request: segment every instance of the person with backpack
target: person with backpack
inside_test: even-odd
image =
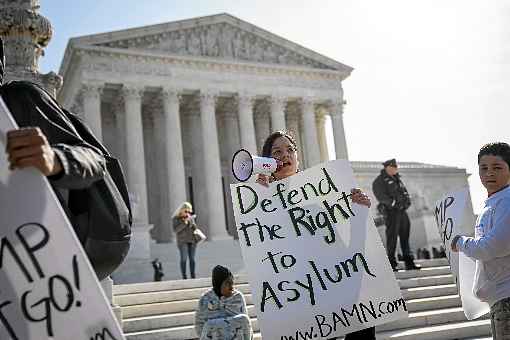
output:
[[[0,38],[0,95],[20,129],[7,131],[6,150],[11,170],[35,167],[48,179],[93,267],[99,280],[106,278],[121,264],[129,250],[132,218],[125,180],[119,163],[94,136],[88,127],[75,115],[62,108],[50,94],[37,84],[26,81],[11,81],[4,84],[5,59],[2,40]]]

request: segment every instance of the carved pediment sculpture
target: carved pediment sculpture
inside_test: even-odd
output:
[[[206,25],[201,25],[154,34],[150,34],[140,37],[117,40],[98,44],[96,45],[116,48],[120,48],[166,52],[172,54],[231,59],[245,61],[287,65],[294,65],[324,69],[332,69],[332,67],[292,50],[292,49],[274,42],[257,34],[244,30],[229,23],[214,23]]]

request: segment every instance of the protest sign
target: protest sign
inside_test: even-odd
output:
[[[376,228],[367,207],[352,203],[350,196],[350,188],[357,188],[349,161],[337,160],[317,166],[282,180],[270,184],[267,188],[257,183],[242,183],[230,185],[239,238],[251,288],[252,296],[263,338],[275,340],[300,339],[328,339],[375,325],[407,317],[407,309]]]
[[[476,261],[468,257],[463,252],[452,252],[451,247],[451,243],[456,235],[462,235],[462,224],[465,219],[466,213],[466,205],[468,197],[468,187],[461,190],[447,194],[435,203],[435,214],[436,222],[441,239],[445,248],[447,257],[449,261],[452,273],[457,279],[464,313],[469,320],[475,319],[485,314],[489,311],[489,305],[477,299],[473,293],[473,282],[475,275],[476,265]]]
[[[53,339],[64,340],[124,340],[122,333],[90,264],[55,194],[44,176],[34,168],[10,171],[5,151],[7,131],[16,127],[2,99],[0,98],[0,293],[0,339],[25,340]]]

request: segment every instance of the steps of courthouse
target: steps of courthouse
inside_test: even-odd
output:
[[[417,261],[424,267],[419,271],[398,271],[396,275],[409,311],[409,317],[377,327],[377,339],[422,340],[462,339],[471,340],[490,340],[490,321],[485,317],[477,320],[467,321],[462,310],[456,284],[445,259]],[[114,302],[122,307],[123,329],[127,340],[188,340],[197,338],[194,329],[194,313],[200,296],[211,287],[210,277],[200,279],[167,281],[114,286]],[[236,288],[245,294],[249,315],[252,319],[252,323],[256,339],[261,339],[260,330],[256,317],[251,294],[246,275],[236,275]]]

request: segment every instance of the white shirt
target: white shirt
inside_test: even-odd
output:
[[[461,236],[457,242],[458,249],[470,257],[477,260],[476,265],[475,279],[473,287],[473,292],[480,300],[488,302],[491,305],[504,298],[510,297],[510,187],[506,188],[493,194],[485,200],[484,207],[477,220],[475,228],[475,237],[471,237]]]

